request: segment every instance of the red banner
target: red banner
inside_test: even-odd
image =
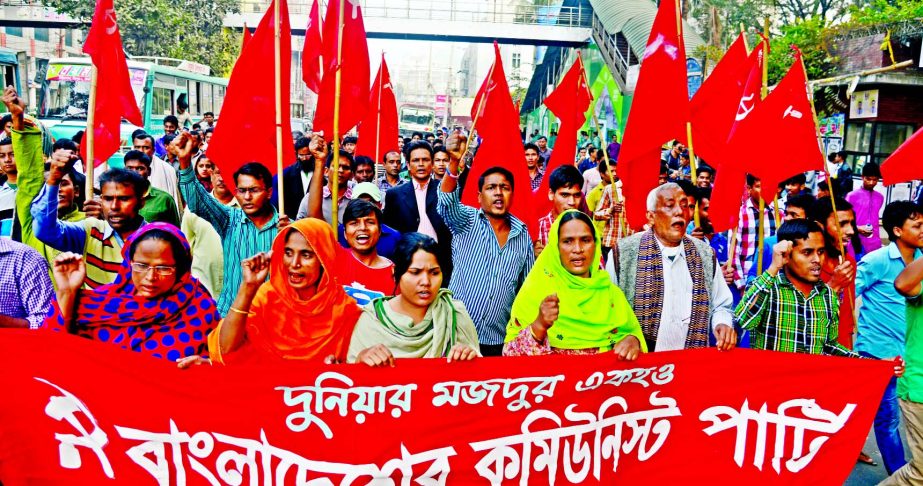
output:
[[[378,478],[382,484],[598,483],[647,484],[840,484],[847,478],[867,434],[892,367],[888,362],[743,350],[722,353],[712,349],[648,354],[633,362],[618,362],[612,355],[493,358],[451,363],[440,360],[399,360],[394,368],[373,369],[360,365],[310,365],[297,363],[272,369],[199,366],[181,372],[175,365],[76,337],[7,330],[0,336],[1,385],[6,392],[0,405],[0,480],[6,486],[26,484],[160,484],[366,484]]]

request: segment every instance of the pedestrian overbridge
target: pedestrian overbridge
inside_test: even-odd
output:
[[[593,11],[582,1],[576,6],[539,6],[507,0],[448,0],[438,2],[434,0],[362,0],[361,5],[368,38],[468,42],[499,42],[505,44],[536,45],[552,45],[574,47],[586,46],[591,37]],[[257,25],[269,4],[269,0],[242,0],[240,14],[227,15],[223,24],[229,28],[242,29],[245,23],[251,30]],[[312,0],[289,0],[288,5],[293,35],[304,35]],[[326,0],[323,0],[321,10],[326,11]]]
[[[498,42],[508,44],[583,47],[590,41],[592,34],[593,12],[587,1],[563,2],[572,6],[537,5],[515,0],[360,0],[368,38],[468,42]],[[60,14],[42,4],[41,0],[5,0],[0,3],[0,23],[11,26],[61,28],[78,27],[89,22]],[[256,27],[271,0],[240,0],[240,13],[227,15],[223,22],[226,27],[240,30],[246,25],[251,29]],[[289,0],[288,4],[293,35],[304,35],[312,0]],[[327,0],[321,0],[321,12],[326,11]]]

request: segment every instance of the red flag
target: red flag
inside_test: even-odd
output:
[[[725,231],[737,227],[741,203],[746,184],[746,173],[751,161],[741,157],[750,151],[745,148],[741,151],[731,148],[729,143],[741,122],[751,115],[757,105],[761,102],[762,74],[764,58],[763,43],[759,43],[749,57],[748,71],[742,75],[743,87],[737,94],[737,101],[728,131],[724,136],[723,144],[711,158],[712,166],[717,169],[711,202],[709,218],[716,232]]]
[[[244,49],[251,38],[252,36],[250,31],[246,24],[244,22],[243,31],[241,49],[242,53]]]
[[[381,163],[384,155],[391,151],[398,151],[399,149],[396,139],[399,133],[397,105],[386,62],[382,53],[380,68],[371,89],[369,96],[369,109],[364,120],[359,125],[359,137],[355,151],[356,154],[365,155],[373,158],[376,163]]]
[[[662,0],[660,4],[642,59],[638,81],[627,122],[619,159],[619,177],[626,182],[623,188],[627,217],[631,228],[640,228],[646,221],[646,201],[648,193],[658,185],[660,154],[662,145],[674,139],[686,140],[686,126],[689,119],[689,106],[686,71],[685,47],[678,21],[676,0]]]
[[[93,130],[94,143],[93,165],[97,166],[103,163],[120,148],[121,140],[120,133],[122,117],[138,126],[143,126],[143,119],[133,92],[113,4],[113,0],[98,0],[92,23],[82,51],[89,55],[96,69],[96,94],[93,127],[87,127]],[[81,144],[81,156],[85,162],[88,158],[86,152],[87,144]]]
[[[581,57],[578,56],[572,66],[561,80],[556,89],[546,97],[543,103],[560,119],[562,127],[571,125],[576,130],[585,123],[587,111],[593,98],[586,81],[585,70]]]
[[[754,109],[752,114],[739,124],[728,144],[728,149],[740,155],[753,147],[785,147],[773,154],[771,163],[748,164],[747,171],[761,180],[763,189],[762,198],[768,203],[772,202],[776,186],[789,177],[810,170],[824,170],[824,159],[819,144],[807,79],[800,53],[796,48],[793,64],[774,90]]]
[[[573,165],[577,148],[577,132],[586,120],[586,113],[593,99],[587,83],[582,59],[578,56],[575,62],[562,79],[555,90],[545,98],[544,103],[561,121],[556,147],[549,160],[540,186],[535,192],[532,205],[534,209],[534,219],[538,219],[551,210],[552,203],[547,196],[549,188],[549,178],[552,171],[563,165]]]
[[[256,161],[264,165],[274,174],[277,169],[277,159],[275,93],[277,89],[281,91],[282,123],[282,146],[283,164],[287,166],[295,162],[290,114],[291,54],[291,35],[287,2],[283,0],[278,0],[280,13],[281,54],[281,78],[279,86],[275,86],[274,65],[274,4],[270,4],[250,40],[235,65],[231,74],[221,114],[221,123],[217,124],[208,148],[208,156],[225,175],[227,183],[233,184],[232,174],[245,163]],[[242,150],[241,135],[247,136],[246,149]]]
[[[900,146],[881,164],[882,179],[887,186],[923,178],[923,167],[919,164],[920,155],[923,151],[923,128],[915,133]]]
[[[525,165],[525,156],[519,126],[519,116],[514,106],[503,68],[499,47],[495,41],[495,59],[490,75],[485,81],[475,100],[475,114],[483,96],[484,102],[475,127],[482,141],[478,147],[462,196],[462,203],[475,207],[480,207],[477,197],[478,191],[478,178],[486,169],[496,166],[506,167],[513,174],[514,184],[511,212],[528,226],[536,224],[531,220],[532,212],[530,208],[531,194],[528,171]]]
[[[302,56],[302,73],[303,79],[309,90],[319,94],[322,77],[323,61],[322,51],[323,47],[321,30],[322,26],[319,13],[318,1],[314,0],[311,9],[309,16]],[[331,0],[335,2],[339,0]]]
[[[740,99],[750,68],[750,64],[743,33],[731,46],[693,97],[689,105],[694,144],[696,155],[715,165],[715,159],[726,144],[729,132],[734,122]]]
[[[334,105],[336,93],[335,81],[337,69],[341,69],[340,101],[338,137],[358,124],[363,118],[368,108],[368,100],[370,73],[370,65],[366,35],[359,0],[330,0],[323,24],[323,52],[324,70],[313,125],[314,131],[322,131],[329,139],[333,133]],[[340,2],[344,3],[342,41],[339,41],[339,10]],[[342,44],[341,54],[338,59],[337,52],[338,44]]]

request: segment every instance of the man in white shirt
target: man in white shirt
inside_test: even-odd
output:
[[[712,335],[719,350],[729,350],[736,346],[737,336],[733,326],[732,295],[709,244],[688,236],[684,233],[691,214],[687,196],[677,184],[668,183],[651,190],[647,200],[649,230],[621,239],[607,266],[614,281],[621,287],[639,320],[650,351],[662,351],[707,347]]]
[[[155,142],[153,137],[146,133],[141,133],[133,138],[133,148],[144,153],[152,159],[151,172],[148,179],[152,187],[162,190],[171,196],[179,212],[181,207],[180,203],[181,199],[179,192],[177,175],[175,169],[169,164],[155,155]]]

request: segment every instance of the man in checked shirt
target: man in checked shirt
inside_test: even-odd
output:
[[[40,327],[51,304],[53,291],[47,268],[47,264],[43,257],[31,247],[4,237],[0,237],[0,328],[23,328],[36,329]]]
[[[821,268],[826,257],[823,230],[818,223],[805,219],[795,219],[783,223],[778,232],[778,243],[774,246],[771,265],[750,286],[736,309],[736,317],[742,327],[752,332],[751,347],[757,349],[859,358],[859,354],[852,351],[837,342],[838,328],[838,297],[830,287],[821,280]],[[895,361],[895,376],[901,376],[904,368],[903,361],[898,357],[886,358]]]

